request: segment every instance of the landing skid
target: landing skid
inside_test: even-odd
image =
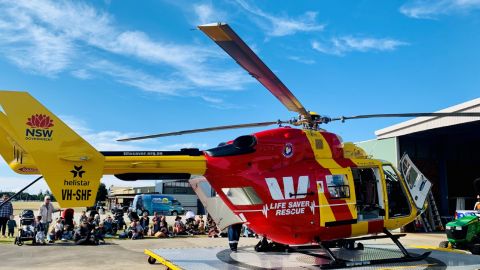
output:
[[[321,269],[336,269],[341,268],[361,266],[381,264],[396,263],[400,263],[416,261],[424,260],[430,255],[430,251],[418,256],[414,256],[408,252],[398,239],[406,234],[392,235],[388,230],[384,229],[384,235],[367,237],[346,240],[353,245],[354,242],[360,240],[364,240],[384,238],[390,238],[397,246],[403,254],[405,256],[398,258],[377,259],[373,260],[345,260],[337,257],[331,250],[329,246],[331,246],[331,242],[319,242],[319,246],[326,252],[327,256],[319,254],[308,253],[309,255],[321,257],[323,258],[328,257],[331,261],[330,263],[321,265],[320,266]]]

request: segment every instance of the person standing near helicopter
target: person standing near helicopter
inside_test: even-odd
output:
[[[474,206],[474,210],[480,211],[480,195],[477,195],[477,201]]]
[[[231,251],[236,252],[237,250],[238,244],[240,237],[242,227],[242,223],[239,223],[231,225],[228,228],[228,234],[229,244]]]

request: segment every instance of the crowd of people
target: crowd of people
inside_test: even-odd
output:
[[[205,234],[205,223],[202,215],[194,216],[186,215],[186,219],[184,223],[181,216],[176,216],[174,223],[170,227],[165,216],[160,215],[156,212],[154,212],[150,222],[149,216],[145,213],[141,218],[136,217],[136,215],[130,215],[131,222],[125,231],[118,236],[121,238],[140,239],[146,236],[151,236],[159,238],[173,237],[179,235],[194,235]]]
[[[221,232],[212,218],[208,215],[205,223],[202,215],[195,215],[192,211],[188,211],[185,215],[185,220],[180,216],[176,216],[174,221],[170,226],[167,222],[167,217],[154,212],[152,218],[146,213],[140,217],[134,213],[129,214],[130,223],[127,226],[123,219],[123,211],[119,216],[113,210],[113,218],[109,214],[102,220],[97,211],[90,211],[89,215],[83,210],[77,222],[73,219],[73,210],[70,216],[63,214],[54,220],[54,213],[60,211],[54,207],[49,196],[45,196],[44,201],[39,208],[32,225],[34,229],[36,243],[41,244],[53,243],[58,240],[67,241],[71,240],[80,245],[105,243],[105,238],[113,237],[118,233],[118,238],[131,239],[141,239],[147,236],[152,237],[161,238],[174,237],[180,235],[208,235],[208,237],[216,237],[227,236]],[[17,226],[13,212],[12,203],[8,202],[0,209],[0,231],[5,239],[8,228],[8,237],[14,237]],[[8,195],[4,195],[0,201],[0,203],[9,199]],[[249,235],[248,227],[241,230]],[[125,225],[125,230],[121,231]]]

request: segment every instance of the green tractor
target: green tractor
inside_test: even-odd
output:
[[[450,246],[454,248],[462,249],[466,250],[470,250],[472,254],[480,255],[480,219],[475,215],[467,215],[460,218],[450,222],[446,224],[446,230],[448,241],[442,241],[438,246],[442,248],[446,248]]]
[[[459,249],[470,250],[472,254],[480,255],[480,211],[476,210],[471,211],[469,210],[456,210],[455,216],[457,219],[446,224],[446,229],[447,237],[448,241],[442,241],[439,245],[440,248],[446,248],[451,247]],[[474,190],[478,195],[480,192],[480,178],[476,178],[473,182]]]
[[[446,228],[448,241],[442,241],[439,246],[442,248],[445,248],[450,246],[454,248],[469,250],[476,255],[480,255],[480,211],[476,210],[471,211],[465,210],[457,210],[455,213],[456,220],[447,223]],[[478,178],[473,181],[473,186],[475,193],[480,194],[480,178]],[[477,206],[475,203],[475,208]]]

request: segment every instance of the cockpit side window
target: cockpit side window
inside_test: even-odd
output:
[[[389,218],[393,218],[406,216],[410,215],[411,207],[404,187],[401,182],[401,179],[391,165],[383,165],[383,171],[385,176],[387,196],[388,198],[388,208]]]

